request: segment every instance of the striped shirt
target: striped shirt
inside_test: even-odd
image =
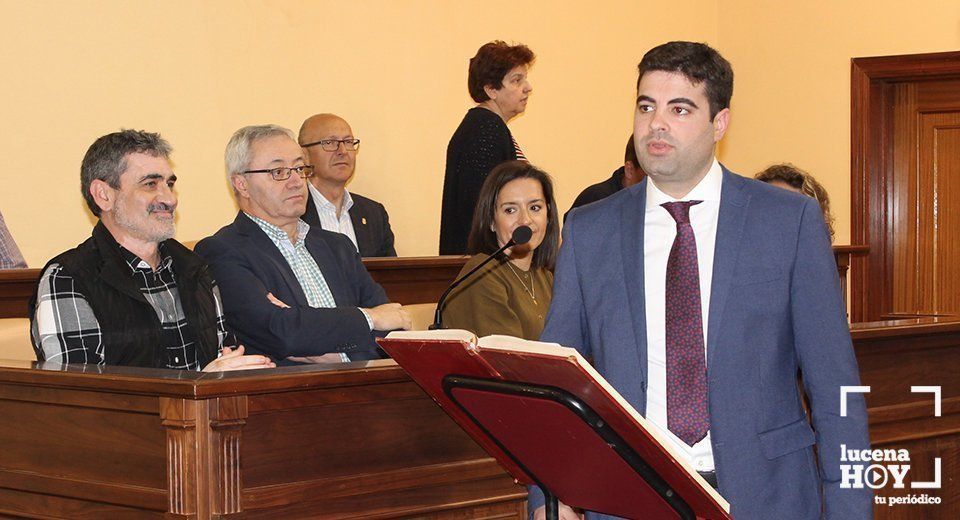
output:
[[[2,213],[0,213],[0,269],[26,268],[27,265],[18,247],[6,226]]]
[[[515,150],[516,160],[528,161],[516,140],[511,133],[511,139]]]
[[[308,184],[309,193],[313,200],[316,207],[319,220],[322,229],[343,234],[347,236],[359,251],[355,230],[348,211],[353,207],[353,200],[349,192],[345,189],[342,201],[342,208],[338,217],[336,206],[325,198],[312,184]]]

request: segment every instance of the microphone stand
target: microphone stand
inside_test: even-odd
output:
[[[525,244],[530,240],[532,233],[529,227],[525,226],[521,226],[515,229],[510,240],[463,276],[453,282],[444,292],[439,299],[435,313],[434,323],[429,326],[429,330],[433,330],[442,329],[442,310],[445,300],[451,291],[478,270],[507,249],[517,245],[521,245]]]
[[[435,313],[434,323],[429,326],[429,330],[433,330],[442,329],[442,308],[446,298],[450,292],[468,278],[475,272],[488,263],[497,256],[507,249],[516,245],[512,238],[509,241],[479,264],[472,269],[465,275],[458,279],[448,287],[439,299]]]

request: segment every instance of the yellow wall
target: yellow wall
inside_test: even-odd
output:
[[[0,81],[0,120],[6,126],[1,144],[0,207],[30,264],[38,267],[51,256],[85,239],[92,222],[79,195],[79,165],[84,151],[96,137],[124,126],[159,131],[173,143],[180,198],[178,238],[190,241],[210,234],[232,219],[235,210],[223,175],[222,150],[231,133],[242,125],[273,122],[297,129],[303,117],[326,110],[345,116],[363,142],[353,190],[379,200],[389,208],[400,255],[436,255],[442,180],[447,141],[471,103],[466,88],[467,61],[481,44],[496,38],[527,43],[539,57],[530,77],[535,90],[526,115],[513,122],[512,130],[529,158],[555,175],[563,210],[584,185],[604,179],[619,164],[631,126],[635,66],[645,49],[667,38],[700,38],[715,31],[716,3],[711,0],[682,0],[667,12],[645,13],[640,3],[628,0],[589,5],[578,1],[321,1],[27,2],[0,0],[0,43],[4,81]],[[675,10],[696,14],[678,27]],[[639,19],[649,20],[650,28],[637,29]]]
[[[770,163],[788,159],[818,175],[830,192],[837,211],[841,243],[849,237],[849,57],[951,50],[960,47],[960,4],[953,0],[915,0],[908,5],[890,0],[760,2],[744,0],[682,0],[668,4],[631,0],[593,2],[400,0],[392,1],[249,1],[157,2],[99,1],[68,2],[0,0],[0,122],[5,126],[0,145],[0,210],[33,267],[86,238],[93,223],[79,194],[79,162],[94,138],[124,126],[160,131],[172,142],[181,200],[178,238],[189,241],[208,235],[233,218],[234,208],[223,174],[222,149],[231,132],[242,125],[272,122],[296,128],[305,116],[324,110],[347,117],[363,144],[353,190],[382,201],[390,211],[400,255],[435,255],[446,142],[471,102],[465,88],[467,60],[482,43],[497,38],[527,43],[539,56],[530,78],[535,88],[527,112],[510,126],[530,159],[555,175],[561,211],[566,209],[582,187],[605,178],[618,164],[631,127],[636,63],[649,47],[674,38],[711,42],[733,62],[736,74],[732,127],[720,156],[733,169],[749,174]]]
[[[773,163],[789,161],[813,173],[829,192],[837,224],[837,243],[849,243],[850,231],[850,58],[859,57],[937,52],[960,49],[960,3],[955,0],[915,0],[907,2],[896,0],[791,0],[780,2],[759,2],[755,0],[720,0],[718,28],[719,50],[732,62],[735,72],[735,91],[732,104],[733,124],[723,146],[721,156],[729,167],[745,174],[752,174]]]

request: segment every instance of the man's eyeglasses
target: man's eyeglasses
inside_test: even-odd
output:
[[[269,169],[248,170],[243,172],[243,174],[262,173],[268,173],[276,181],[283,181],[289,179],[291,175],[295,174],[302,178],[308,178],[313,176],[314,170],[313,166],[307,165],[301,165],[303,166],[291,167],[280,167]]]
[[[355,151],[359,149],[360,139],[325,139],[318,141],[301,145],[304,148],[320,145],[324,151],[333,152],[337,151],[341,143],[344,145],[345,150],[350,151]]]

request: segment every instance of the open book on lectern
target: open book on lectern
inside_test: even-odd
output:
[[[661,430],[638,413],[575,349],[507,336],[478,337],[466,330],[394,331],[377,343],[430,395],[447,414],[522,485],[539,484],[568,505],[628,518],[729,519],[729,504],[672,447]]]

